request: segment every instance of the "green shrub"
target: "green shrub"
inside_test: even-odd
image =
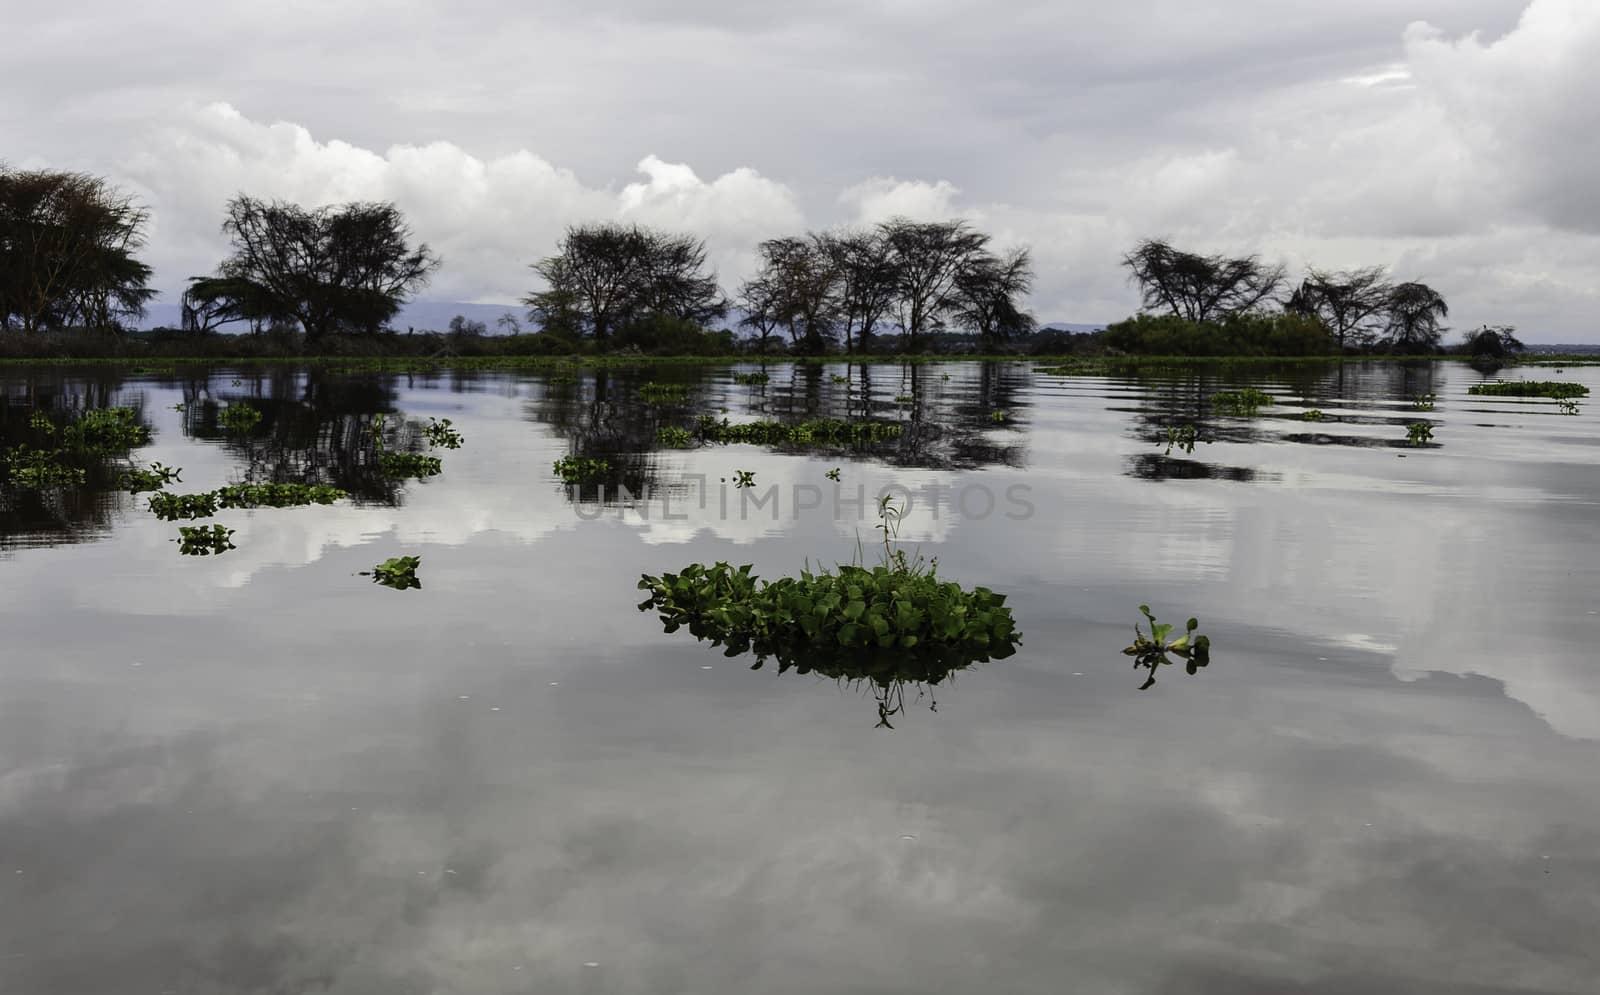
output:
[[[1106,347],[1130,354],[1172,356],[1312,356],[1333,355],[1339,352],[1338,345],[1321,321],[1313,317],[1285,313],[1268,315],[1235,315],[1219,321],[1196,322],[1169,315],[1142,314],[1108,326],[1103,334]]]

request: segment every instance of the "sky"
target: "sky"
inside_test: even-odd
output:
[[[1141,237],[1167,237],[1182,247],[1334,269],[1378,264],[1436,287],[1450,302],[1453,329],[1509,322],[1532,342],[1600,342],[1600,5],[1592,0],[1169,0],[972,2],[949,0],[830,0],[778,7],[733,0],[458,0],[233,2],[84,0],[55,5],[3,0],[10,45],[0,68],[0,158],[14,166],[85,169],[111,177],[153,211],[146,257],[167,297],[223,258],[222,206],[239,192],[313,204],[393,199],[445,262],[423,295],[433,300],[513,304],[533,287],[528,264],[552,252],[565,225],[611,218],[701,235],[726,288],[748,274],[762,238],[900,216],[970,219],[1003,246],[1030,245],[1038,274],[1032,309],[1043,322],[1105,322],[1131,314],[1139,302],[1118,260]]]

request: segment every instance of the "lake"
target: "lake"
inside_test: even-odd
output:
[[[1600,617],[1600,430],[1586,400],[1572,417],[1551,400],[1468,396],[1484,376],[1458,364],[1417,362],[1056,376],[1019,364],[771,365],[767,384],[735,383],[757,366],[405,374],[330,368],[0,367],[0,438],[13,447],[86,408],[129,406],[150,433],[132,461],[182,468],[172,493],[264,482],[330,483],[352,495],[329,506],[219,510],[212,519],[164,522],[116,484],[121,456],[89,465],[83,487],[0,495],[0,992],[30,995],[257,993],[1227,993],[1594,993],[1600,973]],[[899,548],[936,559],[942,578],[1005,593],[1023,638],[1015,655],[958,669],[934,686],[830,678],[729,656],[637,609],[639,576],[725,560],[771,578],[882,555],[876,494],[886,486],[901,509]],[[661,426],[692,429],[701,414],[718,421],[833,419],[896,423],[900,435],[859,446],[656,444]],[[1161,667],[1151,688],[1124,654],[1144,603],[1167,623],[1195,616],[1212,643],[1208,668]],[[375,443],[441,457],[440,475],[397,482],[377,462]],[[178,527],[219,523],[235,532],[220,555],[180,555]],[[420,556],[420,589],[391,590],[362,573],[403,554]],[[564,487],[551,465],[569,454],[607,460],[604,479]],[[1600,383],[1600,367],[1502,370],[1500,377]],[[1255,413],[1219,413],[1212,394],[1250,387],[1273,397]],[[428,419],[449,419],[463,446],[428,449]],[[223,426],[230,405],[261,413],[253,427]],[[684,385],[653,404],[640,397],[646,381]]]

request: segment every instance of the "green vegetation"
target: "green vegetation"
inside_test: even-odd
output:
[[[1538,381],[1499,381],[1474,385],[1468,388],[1468,394],[1483,396],[1539,397],[1558,399],[1568,399],[1586,397],[1589,393],[1589,388],[1581,384],[1572,382]]]
[[[744,385],[766,385],[769,381],[769,374],[765,372],[757,372],[753,373],[735,374],[732,379],[734,383]]]
[[[1140,690],[1148,689],[1155,683],[1158,666],[1172,664],[1175,657],[1185,660],[1187,673],[1193,675],[1209,663],[1210,640],[1207,636],[1195,634],[1198,624],[1197,619],[1191,618],[1187,621],[1185,634],[1169,640],[1174,625],[1157,622],[1148,605],[1140,605],[1139,610],[1149,622],[1151,631],[1148,637],[1137,623],[1135,642],[1121,652],[1134,658],[1135,669],[1142,667],[1150,670],[1150,675]]]
[[[701,415],[696,422],[696,433],[703,441],[726,444],[742,443],[760,445],[796,444],[803,445],[858,445],[897,438],[903,433],[899,424],[876,422],[848,422],[826,419],[790,424],[768,421],[759,421],[741,424],[731,424],[725,419],[718,421],[710,415]]]
[[[255,408],[245,404],[232,404],[220,411],[218,415],[218,423],[225,429],[232,432],[248,432],[257,426],[262,420],[263,416],[261,412]]]
[[[420,556],[402,556],[389,559],[375,566],[370,573],[374,582],[398,590],[421,589],[420,580],[415,573],[420,564]]]
[[[734,470],[734,488],[739,489],[746,488],[754,486],[754,471]]]
[[[1319,409],[1308,409],[1302,413],[1301,418],[1306,421],[1319,422],[1325,419],[1324,413]]]
[[[150,491],[160,491],[167,483],[180,482],[181,468],[169,468],[156,461],[148,470],[135,467],[125,470],[120,479],[120,487],[132,494]]]
[[[570,455],[554,460],[553,469],[565,484],[574,485],[589,482],[610,472],[611,466],[608,460],[582,456]]]
[[[225,509],[246,509],[262,507],[284,508],[311,505],[327,505],[349,496],[347,491],[328,485],[308,485],[297,483],[271,483],[267,484],[245,484],[224,486],[215,492],[218,506]]]
[[[1103,334],[1105,346],[1128,354],[1174,356],[1241,356],[1286,357],[1324,356],[1338,352],[1338,347],[1324,324],[1317,317],[1284,313],[1271,315],[1238,314],[1215,320],[1195,320],[1169,315],[1142,314],[1108,326]]]
[[[180,553],[184,555],[218,555],[236,548],[230,541],[234,531],[219,524],[210,527],[200,526],[180,527]]]
[[[678,572],[640,578],[639,587],[650,593],[639,610],[657,610],[668,633],[686,625],[697,638],[726,647],[726,656],[753,651],[759,663],[770,656],[778,659],[781,671],[801,664],[820,670],[838,658],[889,650],[918,651],[915,657],[901,655],[894,663],[919,671],[915,679],[926,679],[927,671],[1012,655],[1021,638],[1003,596],[980,586],[970,591],[937,578],[935,568],[913,569],[889,563],[870,568],[848,565],[771,582],[758,582],[749,564],[736,568],[720,561],[710,568],[695,563]]]
[[[68,465],[61,460],[64,454],[58,451],[31,449],[24,444],[7,451],[4,456],[4,466],[6,477],[10,485],[22,490],[42,490],[65,487],[73,487],[83,484],[86,478],[86,470]]]
[[[1253,388],[1247,388],[1243,390],[1218,392],[1211,397],[1212,405],[1218,412],[1242,416],[1253,416],[1261,406],[1270,405],[1275,402],[1271,395]]]
[[[453,429],[451,418],[439,419],[430,417],[430,423],[424,431],[430,448],[459,449],[462,445],[465,439],[457,430]]]
[[[825,477],[830,480],[836,482],[840,482],[841,468],[835,467],[825,473]]]
[[[1576,401],[1568,399],[1558,399],[1557,404],[1561,414],[1568,415],[1578,415],[1580,408]]]
[[[1416,422],[1407,425],[1407,435],[1409,443],[1414,446],[1419,446],[1431,440],[1433,435],[1431,424],[1424,422]]]
[[[832,383],[836,385],[848,385],[850,382],[850,377],[843,375],[833,374],[830,378]]]
[[[910,404],[915,402],[915,397],[912,395],[899,395],[894,398],[895,403],[906,404]]]
[[[1005,423],[1008,418],[1008,413],[1003,410],[997,410],[990,413],[990,420],[995,423]]]
[[[688,448],[694,443],[694,435],[688,430],[680,427],[662,426],[657,429],[656,437],[658,445],[668,448]]]
[[[218,511],[218,492],[212,491],[193,494],[177,494],[162,492],[151,495],[148,501],[149,510],[164,522],[184,519],[190,520],[211,517]]]
[[[442,462],[440,458],[418,453],[384,451],[377,454],[378,463],[383,473],[389,477],[399,479],[417,478],[422,479],[442,473]]]
[[[685,401],[689,393],[690,386],[686,384],[668,384],[652,382],[646,383],[639,388],[639,397],[650,404],[660,404]]]
[[[90,456],[96,456],[120,453],[148,444],[150,437],[149,429],[137,422],[136,412],[131,408],[119,407],[103,409],[92,409],[84,411],[61,431],[61,439],[66,448]]]
[[[1414,395],[1411,399],[1411,406],[1414,410],[1423,411],[1433,411],[1435,408],[1436,394],[1430,393],[1423,395]]]
[[[1186,424],[1182,426],[1170,427],[1166,430],[1166,447],[1164,455],[1170,455],[1174,447],[1192,455],[1197,439],[1197,428],[1192,424]]]

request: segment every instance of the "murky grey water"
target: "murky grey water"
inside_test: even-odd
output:
[[[1600,435],[1592,410],[1564,417],[1553,402],[1467,397],[1479,374],[1451,365],[1379,365],[1219,379],[1188,374],[1067,378],[975,365],[775,368],[766,387],[735,385],[728,369],[586,372],[564,385],[541,373],[418,376],[290,370],[136,374],[16,368],[0,371],[0,434],[21,438],[34,411],[130,404],[155,431],[136,458],[183,467],[181,492],[266,480],[336,483],[356,496],[335,506],[220,512],[237,548],[218,557],[185,557],[141,497],[100,490],[0,499],[0,993],[20,995],[139,993],[1093,993],[1595,992],[1600,964],[1600,671],[1594,664],[1600,572]],[[1007,592],[1025,639],[1019,654],[906,693],[906,710],[881,729],[872,689],[730,659],[636,610],[638,577],[700,561],[750,562],[768,578],[873,551],[872,493],[891,483],[911,492],[902,534],[953,579]],[[656,450],[656,426],[727,415],[902,419],[907,434],[859,453],[741,446]],[[1213,665],[1193,678],[1168,667],[1148,692],[1121,654],[1144,601],[1165,619],[1197,615],[1213,641]],[[407,439],[416,419],[450,417],[467,438],[435,479],[395,486],[370,465],[370,417],[381,410]],[[570,452],[608,456],[638,500],[631,509],[559,486],[550,462]],[[1249,383],[1280,400],[1254,418],[1212,417],[1201,402],[1216,389]],[[421,555],[422,590],[389,591],[357,573],[399,554]],[[243,437],[216,427],[216,400],[247,399],[267,416]],[[688,407],[642,405],[636,387],[649,378],[694,384]],[[1206,443],[1165,456],[1166,427],[1193,422]],[[1431,422],[1432,444],[1407,446],[1406,423]],[[1436,391],[1436,411],[1413,412],[1409,396]],[[1600,368],[1556,376],[1600,388]],[[756,488],[731,490],[734,470],[754,471]]]

